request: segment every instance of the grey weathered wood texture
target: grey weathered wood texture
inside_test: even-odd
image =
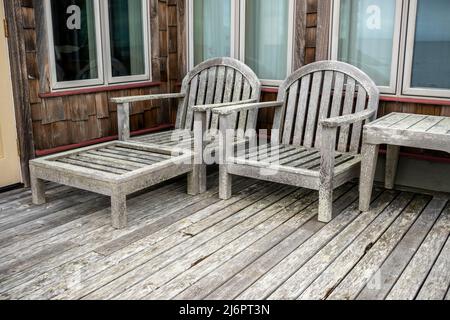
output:
[[[111,197],[111,214],[113,227],[118,229],[127,227],[126,202],[126,196],[172,178],[188,173],[188,193],[195,195],[199,193],[198,174],[194,172],[193,155],[190,150],[171,149],[160,146],[154,147],[134,143],[116,142],[111,142],[77,150],[37,159],[30,162],[32,197],[34,205],[41,205],[46,202],[44,185],[43,181],[50,181],[109,196]]]
[[[367,211],[369,207],[378,155],[378,150],[380,144],[388,144],[386,167],[386,188],[391,189],[394,187],[399,157],[400,146],[442,151],[450,153],[450,117],[419,115],[403,113],[392,113],[364,126],[363,136],[363,153],[360,192],[360,210]]]
[[[311,299],[357,298],[380,299],[389,298],[444,299],[449,282],[447,263],[450,249],[448,243],[450,227],[448,198],[376,189],[376,195],[370,211],[360,214],[358,207],[358,185],[349,183],[335,190],[333,207],[339,215],[328,224],[318,223],[318,192],[249,179],[235,178],[234,196],[228,200],[218,200],[217,174],[208,176],[209,191],[194,197],[185,193],[186,182],[181,178],[131,196],[127,202],[129,225],[127,229],[115,230],[110,225],[108,197],[50,183],[45,183],[48,201],[46,205],[32,206],[30,189],[18,190],[0,194],[0,299],[231,299],[297,298],[303,293]]]
[[[376,118],[379,99],[379,90],[373,81],[362,71],[348,64],[334,61],[321,61],[301,68],[286,79],[280,87],[277,102],[249,104],[214,109],[213,113],[220,115],[222,128],[234,129],[232,113],[276,106],[270,146],[261,146],[261,153],[281,144],[283,148],[294,149],[294,161],[279,162],[279,149],[273,156],[275,161],[269,161],[262,153],[251,159],[244,156],[227,155],[220,167],[220,196],[225,199],[231,197],[231,175],[238,175],[319,190],[320,196],[319,221],[328,222],[332,220],[332,190],[359,175],[361,139],[363,124],[371,121]],[[224,145],[221,151],[226,154]]]

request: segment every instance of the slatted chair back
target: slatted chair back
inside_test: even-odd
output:
[[[261,84],[255,73],[245,64],[237,60],[230,58],[214,58],[206,61],[198,65],[184,78],[182,86],[181,92],[185,94],[185,98],[180,100],[177,116],[176,125],[176,129],[184,129],[193,130],[193,122],[194,116],[192,107],[198,105],[216,104],[230,102],[235,102],[253,99],[259,101],[261,90]],[[255,129],[257,120],[257,111],[251,111],[247,112],[241,112],[234,117],[235,129]],[[208,123],[207,129],[219,129],[219,120],[217,115],[213,115],[209,111],[207,118]]]
[[[360,112],[368,109],[377,110],[379,98],[379,91],[375,83],[363,72],[357,68],[346,63],[334,61],[322,61],[307,65],[294,72],[281,86],[279,90],[278,101],[285,101],[284,106],[275,112],[273,129],[278,129],[279,135],[272,134],[273,142],[311,148],[320,148],[321,136],[321,128],[319,124],[321,120]],[[340,152],[360,153],[362,138],[362,130],[364,121],[356,124],[340,128],[336,144],[336,150]]]

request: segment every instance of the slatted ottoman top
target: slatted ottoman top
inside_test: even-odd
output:
[[[38,204],[46,203],[42,181],[46,180],[105,195],[112,197],[113,226],[120,229],[126,225],[126,196],[172,178],[188,173],[192,176],[194,169],[194,156],[191,150],[187,150],[145,145],[131,142],[122,142],[116,141],[41,158],[30,161],[30,168],[33,197],[33,203]],[[194,179],[188,179],[188,189],[191,181],[197,181]]]
[[[145,173],[157,171],[167,167],[181,166],[185,164],[191,165],[193,156],[191,151],[178,149],[174,149],[156,146],[143,145],[138,143],[121,142],[116,141],[94,146],[36,159],[30,162],[30,165],[45,168],[51,168],[57,171],[68,172],[108,182],[116,182],[125,181],[135,176],[138,177]]]

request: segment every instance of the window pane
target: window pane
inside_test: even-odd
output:
[[[117,77],[139,75],[145,74],[145,48],[143,14],[142,16],[143,5],[141,0],[109,0],[109,12],[111,51],[112,77]]]
[[[57,82],[93,79],[98,78],[98,66],[96,44],[95,19],[93,0],[51,0],[51,7],[56,68]]]
[[[391,82],[390,75],[391,77],[393,41],[395,27],[396,5],[396,1],[390,0],[341,0],[338,53],[338,60],[349,63],[363,70],[380,86],[390,86]]]
[[[231,38],[231,0],[194,0],[194,64],[196,65],[210,58],[226,56],[230,56],[231,52],[230,48]]]
[[[260,78],[268,80],[283,80],[287,74],[287,61],[289,0],[246,0],[246,8],[245,53],[245,61],[256,73]]]
[[[426,0],[428,1],[419,0],[416,23],[416,30],[414,48],[414,54],[412,72],[412,83],[410,87],[446,89],[450,89],[450,21],[449,17],[450,9],[450,1],[446,0]]]

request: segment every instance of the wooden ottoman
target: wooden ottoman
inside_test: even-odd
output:
[[[198,177],[195,176],[193,163],[194,159],[193,153],[189,150],[174,149],[156,146],[143,145],[138,143],[122,142],[117,141],[80,149],[55,155],[40,158],[30,161],[31,183],[33,204],[45,204],[44,180],[50,181],[97,193],[111,197],[111,204],[112,226],[117,229],[125,228],[127,224],[126,199],[128,195],[178,176],[188,173],[188,193],[197,194]]]

